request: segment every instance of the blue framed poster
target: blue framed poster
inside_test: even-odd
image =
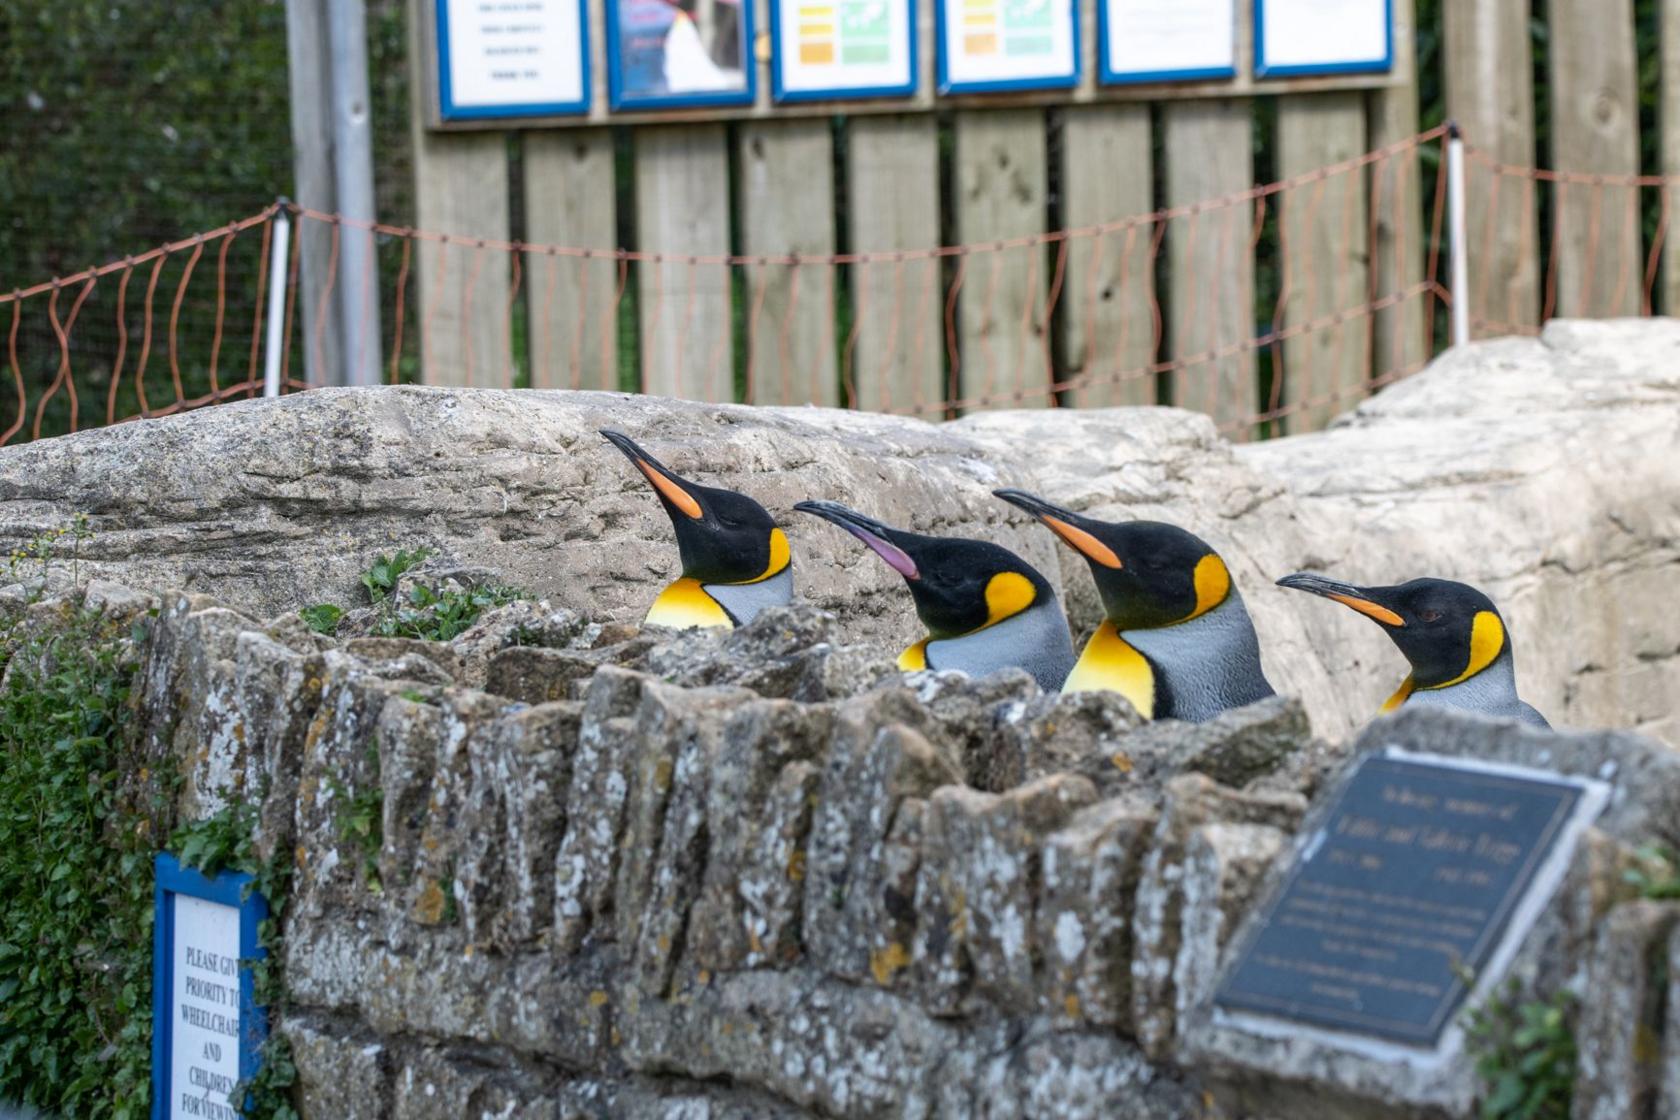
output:
[[[779,103],[825,100],[909,96],[917,86],[917,42],[914,0],[769,0],[772,49],[772,98]]]
[[[1076,0],[935,0],[939,92],[946,95],[1010,90],[1072,88],[1079,80],[1079,35]]]
[[[1104,84],[1135,84],[1178,81],[1233,79],[1236,75],[1236,0],[1097,0],[1099,80]]]
[[[588,111],[590,100],[590,73],[585,0],[436,0],[439,100],[441,117],[446,121],[580,114]]]
[[[227,871],[212,878],[181,865],[173,855],[161,853],[155,857],[153,995],[152,1120],[237,1116],[231,1097],[236,1083],[254,1076],[267,1030],[266,1009],[256,1007],[250,962],[265,955],[258,942],[258,928],[269,912],[265,898],[249,889],[252,876]]]
[[[753,0],[605,0],[610,107],[621,110],[752,104],[756,93],[756,69],[753,53]]]
[[[1255,0],[1255,73],[1258,78],[1387,72],[1393,68],[1393,17],[1391,0]]]

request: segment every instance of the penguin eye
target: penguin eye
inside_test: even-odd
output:
[[[1426,608],[1418,612],[1418,616],[1423,623],[1434,623],[1440,620],[1442,616],[1442,612],[1432,608]]]

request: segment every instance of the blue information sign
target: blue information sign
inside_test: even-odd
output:
[[[182,866],[174,856],[163,852],[155,858],[153,996],[152,1118],[156,1120],[187,1118],[238,1120],[232,1096],[235,1085],[255,1074],[267,1027],[266,1010],[255,1005],[250,962],[265,955],[258,942],[258,925],[267,915],[267,901],[250,888],[252,876],[228,871],[212,877]]]

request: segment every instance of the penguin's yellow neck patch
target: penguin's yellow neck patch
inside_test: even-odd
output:
[[[1002,572],[993,576],[988,582],[985,593],[988,615],[986,626],[990,626],[1014,616],[1032,605],[1036,598],[1036,590],[1027,576],[1014,572]]]
[[[1197,563],[1193,576],[1197,602],[1194,611],[1184,621],[1188,621],[1209,612],[1225,601],[1231,591],[1232,581],[1227,567],[1218,555],[1209,553]]]
[[[926,648],[930,639],[925,638],[902,651],[897,660],[897,666],[901,671],[910,672],[923,670],[927,668]]]
[[[645,618],[645,623],[680,629],[719,627],[732,628],[734,624],[725,609],[708,594],[698,580],[684,576],[672,583],[656,598]]]
[[[780,528],[773,528],[770,534],[769,541],[770,558],[765,570],[762,574],[749,580],[741,581],[742,584],[758,583],[771,578],[778,574],[788,566],[791,561],[791,551],[786,536]]]
[[[1091,638],[1062,688],[1063,693],[1105,690],[1118,692],[1130,701],[1144,719],[1154,719],[1156,688],[1153,671],[1145,656],[1122,638],[1112,622],[1104,621]]]
[[[1400,707],[1416,688],[1413,677],[1408,675],[1395,692],[1381,705],[1379,712],[1385,714],[1393,711]]]
[[[1480,611],[1474,616],[1469,646],[1469,658],[1465,670],[1457,676],[1443,683],[1426,686],[1430,690],[1447,688],[1465,681],[1483,671],[1497,659],[1505,646],[1505,630],[1498,616],[1490,611]]]

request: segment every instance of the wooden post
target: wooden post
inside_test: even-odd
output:
[[[1470,282],[1472,327],[1482,333],[1502,333],[1539,324],[1540,296],[1536,229],[1538,202],[1533,182],[1519,176],[1491,174],[1488,160],[1523,168],[1533,167],[1535,158],[1528,0],[1453,0],[1442,5],[1447,115],[1461,125],[1467,144],[1480,153],[1467,170],[1467,223],[1475,265]]]
[[[817,118],[744,124],[738,132],[738,188],[744,249],[748,255],[826,257],[834,253],[833,141],[829,120]],[[839,401],[834,324],[834,265],[819,262],[807,265],[773,265],[748,267],[746,278],[749,353],[748,384],[750,403],[835,405]]]
[[[1156,375],[1148,368],[1156,359],[1157,327],[1154,304],[1153,222],[1071,241],[1061,296],[1061,327],[1067,367],[1061,376],[1075,382],[1068,398],[1077,406],[1154,404]],[[1062,218],[1066,228],[1075,230],[1148,214],[1153,210],[1152,146],[1149,107],[1142,105],[1072,106],[1064,112],[1061,149]]]
[[[1372,216],[1372,292],[1377,301],[1393,297],[1418,284],[1422,280],[1425,219],[1422,211],[1420,175],[1423,171],[1417,148],[1413,147],[1374,163],[1370,172]],[[1418,133],[1418,90],[1414,44],[1416,32],[1412,0],[1392,0],[1395,25],[1395,71],[1404,78],[1403,84],[1371,92],[1368,104],[1368,144],[1373,150],[1404,142]],[[1397,376],[1422,367],[1430,355],[1424,295],[1418,294],[1376,312],[1372,322],[1373,346],[1372,374],[1376,377]]]
[[[535,250],[524,255],[524,291],[529,311],[532,388],[618,388],[617,321],[618,263],[610,257],[553,256]],[[610,129],[531,131],[524,135],[524,174],[526,241],[534,245],[613,250],[616,225],[614,146]]]
[[[962,259],[963,278],[958,300],[961,397],[983,408],[1039,407],[1054,403],[1047,390],[1051,380],[1045,302],[1052,256],[1041,243],[1031,246],[974,252]],[[956,181],[955,224],[958,240],[970,246],[1043,233],[1048,179],[1043,110],[986,109],[958,111],[955,126]]]
[[[942,374],[944,296],[938,259],[923,258],[908,262],[876,261],[852,266],[852,327],[841,343],[843,373],[849,373],[850,386],[843,400],[865,409],[913,412],[936,419],[947,395]],[[869,253],[932,249],[940,242],[939,159],[936,117],[930,114],[854,117],[847,122],[848,158],[847,177],[851,251]]]
[[[479,240],[507,241],[509,234],[507,137],[501,132],[441,133],[426,127],[428,91],[424,76],[436,62],[432,47],[431,5],[425,0],[411,0],[409,12],[411,73],[410,110],[418,229],[449,235],[449,243],[419,239],[414,256],[417,294],[415,324],[422,341],[422,381],[432,384],[510,387],[514,363],[509,325],[510,255],[506,250],[477,246]]]
[[[1638,96],[1632,0],[1548,0],[1553,165],[1560,171],[1615,177],[1639,175]],[[1560,242],[1556,283],[1558,316],[1602,317],[1639,314],[1644,286],[1638,187],[1561,182],[1552,188]]]
[[[1240,201],[1172,220],[1166,234],[1170,252],[1171,283],[1168,332],[1173,357],[1191,361],[1173,374],[1170,403],[1210,413],[1222,428],[1239,438],[1246,432],[1239,425],[1259,411],[1255,353],[1246,345],[1255,337],[1253,256],[1251,250],[1253,203]],[[1247,190],[1252,184],[1250,101],[1244,100],[1208,100],[1169,103],[1163,110],[1166,138],[1168,206],[1188,206]]]
[[[1315,431],[1363,396],[1370,377],[1370,317],[1356,312],[1369,300],[1367,195],[1365,169],[1355,169],[1300,183],[1285,190],[1277,201],[1281,208],[1281,277],[1284,330],[1300,331],[1283,342],[1283,403],[1294,408],[1288,419],[1289,431]],[[1360,93],[1288,95],[1279,99],[1276,152],[1279,178],[1285,181],[1359,156],[1366,150],[1365,107]],[[1346,320],[1332,324],[1333,317],[1350,312]]]
[[[735,401],[729,268],[719,263],[646,262],[637,267],[643,392],[708,401]],[[635,134],[637,243],[649,252],[678,257],[725,257],[729,251],[729,162],[725,127],[719,123],[640,127]]]

